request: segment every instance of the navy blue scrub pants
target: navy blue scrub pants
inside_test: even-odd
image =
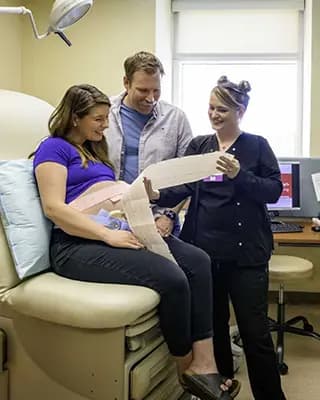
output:
[[[235,262],[219,262],[212,260],[213,292],[213,314],[214,348],[216,361],[219,372],[223,375],[233,378],[233,361],[229,330],[229,320],[230,316],[229,305],[229,298],[231,300],[234,310],[239,331],[242,341],[247,364],[249,379],[255,400],[286,400],[281,388],[280,376],[277,365],[276,356],[269,328],[267,313],[268,309],[268,264],[252,266],[240,266]]]

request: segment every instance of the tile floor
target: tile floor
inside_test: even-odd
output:
[[[288,374],[282,377],[282,384],[288,400],[320,400],[320,341],[312,338],[295,335],[287,333],[285,337],[285,361],[289,368]],[[307,317],[317,332],[320,332],[320,304],[308,304],[306,305],[288,305],[286,312],[286,319],[302,314]],[[242,388],[236,400],[253,400],[248,381],[245,361],[243,360],[237,377],[242,383]],[[269,315],[274,318],[276,314],[276,307],[273,303],[270,307]],[[191,398],[185,395],[184,400]]]

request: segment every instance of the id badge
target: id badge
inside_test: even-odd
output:
[[[216,175],[211,175],[207,177],[206,176],[203,180],[203,182],[223,182],[223,174],[214,174]]]

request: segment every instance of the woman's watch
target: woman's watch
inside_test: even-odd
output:
[[[170,209],[166,209],[163,211],[163,215],[164,215],[171,220],[174,221],[176,220],[177,216],[176,212]]]

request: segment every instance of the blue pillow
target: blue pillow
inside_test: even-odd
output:
[[[0,161],[0,215],[17,273],[20,279],[22,279],[46,270],[50,267],[49,258],[49,247],[52,224],[44,215],[42,209],[38,192],[33,173],[32,160],[20,159],[21,160]]]

